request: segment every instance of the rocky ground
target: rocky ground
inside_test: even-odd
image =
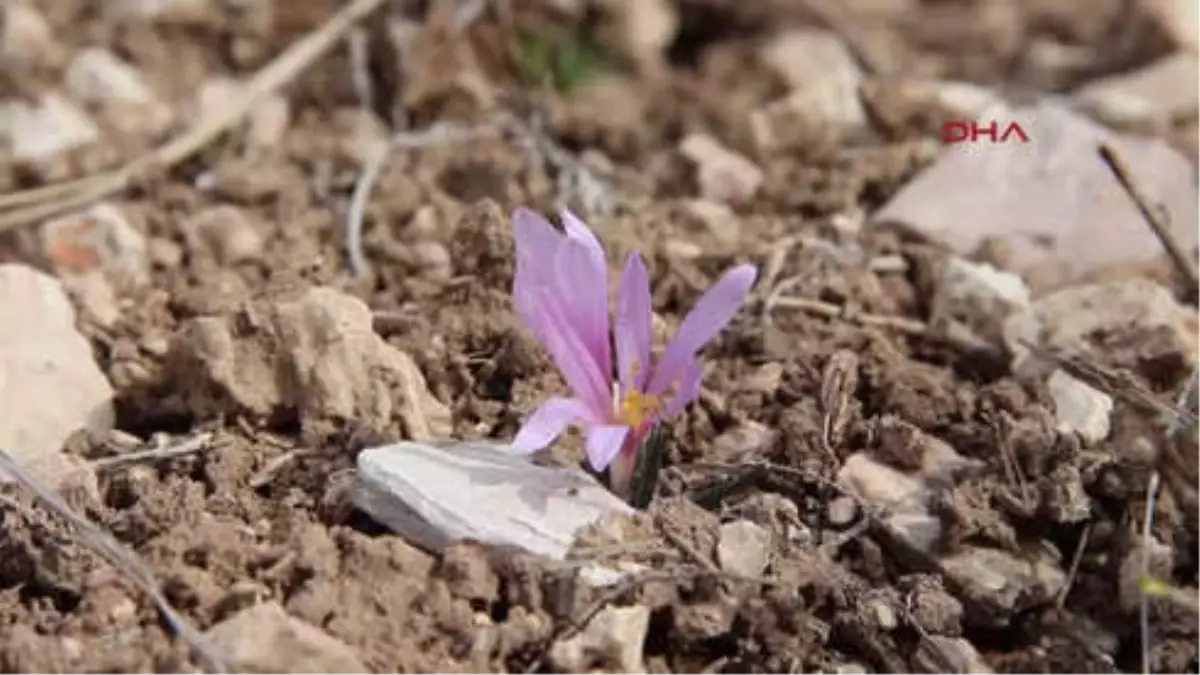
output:
[[[0,668],[13,672],[197,671],[214,666],[263,671],[1104,672],[1197,670],[1196,203],[1197,51],[1196,2],[1021,0],[511,0],[399,2],[308,0],[8,0],[0,9],[0,434],[10,481],[0,496]],[[549,214],[564,203],[585,217],[617,261],[635,247],[648,259],[660,329],[672,328],[720,272],[738,262],[760,265],[748,306],[705,354],[708,375],[701,398],[670,425],[667,464],[649,510],[587,530],[564,562],[467,541],[430,554],[353,509],[347,496],[359,450],[403,439],[510,439],[536,403],[565,385],[512,310],[512,209],[524,205]],[[1029,140],[944,144],[944,122],[1015,123]],[[1107,143],[1181,255],[1174,262],[1096,148]],[[594,562],[641,569],[614,586],[581,584],[577,571]],[[113,562],[97,532],[108,532],[131,554]],[[568,437],[555,454],[577,462],[580,442]],[[189,628],[206,633],[207,651],[192,650]]]

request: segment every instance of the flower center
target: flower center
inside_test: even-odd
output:
[[[649,419],[656,415],[661,410],[661,402],[658,396],[648,394],[635,390],[626,392],[616,400],[616,416],[619,422],[635,429],[639,428]]]

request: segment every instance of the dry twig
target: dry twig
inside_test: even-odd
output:
[[[226,672],[222,659],[211,650],[204,637],[173,609],[161,592],[150,570],[139,560],[137,556],[88,519],[71,508],[50,489],[44,486],[23,469],[16,460],[4,451],[0,449],[0,473],[6,473],[24,488],[35,495],[45,506],[72,525],[86,543],[115,567],[121,571],[155,603],[167,624],[187,643],[213,672]]]
[[[1178,271],[1184,278],[1193,294],[1200,281],[1195,261],[1183,247],[1170,229],[1166,215],[1161,208],[1152,207],[1147,197],[1134,181],[1130,170],[1110,146],[1102,144],[1099,149],[1100,156],[1132,200],[1146,222],[1160,241],[1173,261]]]
[[[1142,531],[1141,578],[1147,578],[1150,573],[1152,530],[1160,482],[1160,477],[1157,470],[1150,474],[1146,490],[1146,500]],[[1149,601],[1147,594],[1142,592],[1139,599],[1139,620],[1141,643],[1141,653],[1143,672],[1147,674],[1151,673],[1151,649],[1150,645],[1151,635]]]
[[[359,276],[366,272],[367,264],[362,247],[362,230],[367,199],[390,155],[397,149],[415,149],[460,143],[494,134],[497,130],[487,127],[465,128],[453,123],[440,122],[420,131],[406,131],[395,134],[387,145],[381,148],[367,164],[356,185],[349,205],[346,222],[345,243],[349,266],[353,275]]]
[[[261,100],[293,79],[342,39],[355,24],[382,5],[384,0],[353,0],[323,25],[292,45],[254,75],[231,103],[215,114],[205,116],[173,139],[153,150],[132,160],[122,167],[104,174],[5,197],[3,204],[13,209],[0,215],[0,232],[40,221],[71,210],[85,207],[92,202],[120,192],[157,171],[167,169],[190,157],[243,119]]]
[[[983,340],[960,324],[951,323],[943,329],[916,319],[860,312],[836,304],[808,298],[784,296],[772,291],[764,301],[764,316],[775,308],[797,309],[808,313],[832,319],[838,319],[865,327],[882,328],[929,340],[940,341],[960,350],[993,356],[998,354],[997,347]]]
[[[858,385],[858,369],[859,361],[857,355],[847,350],[840,350],[831,356],[822,374],[821,399],[823,415],[822,446],[832,460],[835,468],[840,464],[835,448],[841,444],[846,426],[849,421],[849,406]]]
[[[155,461],[177,457],[209,449],[213,446],[214,433],[205,433],[174,445],[158,447],[102,458],[92,462],[92,466],[97,469],[105,469],[124,464],[148,460]]]

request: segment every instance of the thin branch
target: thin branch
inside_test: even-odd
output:
[[[1132,200],[1146,222],[1160,241],[1172,259],[1178,271],[1184,278],[1193,293],[1200,280],[1197,270],[1196,262],[1180,243],[1173,233],[1161,208],[1153,208],[1145,194],[1134,181],[1130,170],[1110,146],[1102,144],[1098,150],[1102,159]]]
[[[177,444],[173,445],[132,452],[95,460],[91,465],[96,469],[101,470],[125,464],[147,460],[157,461],[202,451],[212,447],[214,433],[205,433]]]
[[[354,276],[360,276],[366,272],[367,264],[362,247],[362,232],[366,204],[373,187],[392,152],[399,149],[416,149],[465,142],[496,134],[495,129],[485,127],[475,128],[466,128],[453,123],[439,122],[423,130],[399,132],[369,160],[355,186],[348,209],[345,230],[345,244],[349,267]]]
[[[1160,481],[1159,473],[1155,471],[1150,474],[1148,482],[1144,517],[1142,531],[1142,543],[1141,578],[1148,578],[1150,571],[1150,563],[1152,547],[1152,528]],[[1147,675],[1151,674],[1151,631],[1149,609],[1149,599],[1146,593],[1140,593],[1139,618],[1141,637],[1141,652],[1143,672]]]
[[[110,172],[64,184],[40,188],[28,195],[21,193],[6,198],[8,204],[29,204],[0,215],[0,233],[52,217],[67,211],[82,208],[93,202],[120,192],[156,171],[169,168],[190,157],[243,119],[258,103],[293,79],[341,40],[354,25],[379,7],[384,0],[353,0],[323,25],[292,45],[254,75],[239,92],[234,100],[215,114],[205,116],[172,140]]]

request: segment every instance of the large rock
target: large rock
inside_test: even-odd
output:
[[[248,608],[217,624],[206,632],[205,637],[212,649],[226,660],[228,664],[240,672],[317,673],[366,673],[366,668],[348,645],[315,626],[291,616],[276,603],[264,603]]]
[[[26,265],[0,264],[0,411],[0,447],[32,472],[54,483],[76,468],[60,452],[67,436],[80,429],[104,430],[111,427],[114,420],[111,386],[95,361],[89,343],[75,328],[76,314],[60,282]]]
[[[183,325],[173,343],[171,360],[175,379],[183,384],[188,408],[197,415],[242,414],[269,421],[298,421],[309,430],[325,423],[351,423],[380,432],[395,432],[394,425],[410,439],[444,438],[450,431],[450,410],[432,395],[419,368],[409,355],[391,346],[373,331],[371,311],[362,301],[330,288],[318,287],[294,299],[255,303],[229,315],[194,318]]]
[[[1163,248],[1098,154],[1098,145],[1106,142],[1121,157],[1148,198],[1165,209],[1178,240],[1188,249],[1197,243],[1197,188],[1190,160],[1162,142],[1118,135],[1059,105],[1045,101],[1036,107],[997,112],[993,118],[1002,129],[1015,120],[1029,137],[1029,142],[992,143],[985,137],[949,147],[940,159],[900,190],[875,217],[876,223],[899,225],[945,243],[965,255],[973,252],[990,237],[1008,251],[1008,266],[1021,273],[1034,288],[1065,285],[1102,270],[1152,262],[1162,257]]]

